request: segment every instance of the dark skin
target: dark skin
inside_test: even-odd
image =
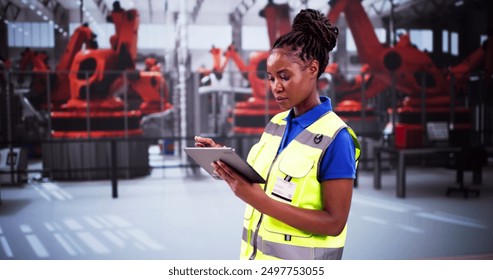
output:
[[[236,196],[262,213],[272,217],[291,226],[314,234],[336,236],[341,233],[348,219],[353,189],[353,179],[334,179],[321,182],[323,193],[323,209],[319,210],[303,209],[272,199],[267,195],[259,184],[252,184],[247,181],[239,174],[223,162],[219,161],[212,164],[216,172],[228,185]],[[273,50],[267,61],[268,78],[272,92],[281,109],[286,110],[293,108],[295,116],[299,116],[321,103],[320,102],[317,86],[319,62],[315,60],[305,62],[293,55],[289,48]],[[196,136],[195,139],[197,147],[217,147],[221,146],[211,139]]]

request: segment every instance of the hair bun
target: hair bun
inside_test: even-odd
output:
[[[312,9],[303,9],[298,13],[294,19],[293,23],[292,28],[294,32],[299,32],[308,33],[315,38],[321,41],[329,46],[329,50],[332,50],[335,46],[338,33],[337,27],[331,25],[331,24],[327,17],[320,12],[316,10]]]
[[[313,26],[314,22],[319,21],[321,20],[319,19],[317,20],[318,13],[316,10],[310,9],[303,9],[298,13],[294,19],[292,27],[294,31],[308,31],[307,27]]]

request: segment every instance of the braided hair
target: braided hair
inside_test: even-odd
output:
[[[333,26],[328,19],[328,18],[318,11],[313,9],[303,9],[298,13],[294,19],[291,31],[279,37],[274,43],[272,47],[272,50],[285,47],[290,47],[294,55],[298,56],[301,60],[305,62],[313,59],[319,61],[318,78],[324,72],[329,60],[329,52],[335,47],[338,33],[337,27]]]

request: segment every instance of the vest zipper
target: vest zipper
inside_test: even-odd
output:
[[[252,247],[253,245],[253,251],[250,257],[249,256],[249,260],[254,260],[256,256],[257,252],[257,240],[260,227],[261,224],[263,219],[264,214],[262,213],[260,213],[260,217],[252,236],[253,242]],[[269,176],[271,172],[273,166],[278,157],[278,153],[273,160],[266,177],[266,182],[264,185],[264,192],[266,192],[269,180]],[[255,209],[254,211],[259,211]]]

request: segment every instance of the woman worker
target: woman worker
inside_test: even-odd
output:
[[[247,204],[244,219],[243,237],[241,244],[241,259],[341,259],[346,237],[347,229],[346,225],[350,209],[353,185],[360,148],[356,135],[332,110],[330,99],[319,95],[317,88],[317,80],[324,71],[329,61],[329,52],[335,47],[338,31],[323,14],[315,10],[306,9],[300,11],[294,20],[291,31],[276,40],[267,61],[267,72],[271,90],[281,109],[286,110],[272,118],[266,127],[258,143],[251,148],[247,160],[268,182],[264,184],[253,184],[245,180],[243,176],[221,161],[214,163],[215,171],[229,186],[236,196]],[[196,136],[194,144],[198,147],[215,147],[220,146],[211,139]]]

